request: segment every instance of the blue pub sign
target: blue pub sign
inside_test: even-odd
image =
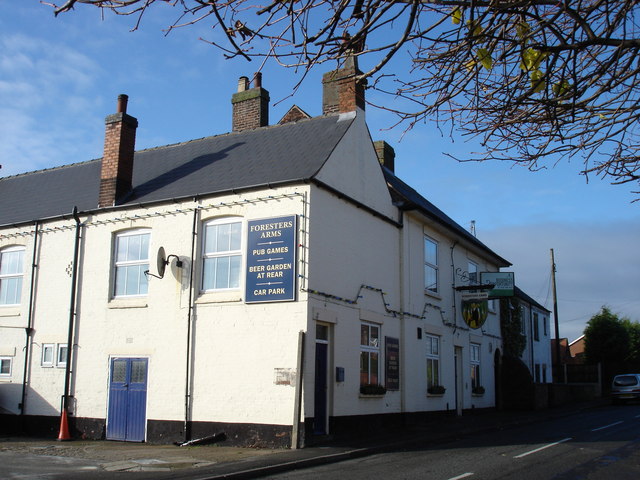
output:
[[[296,297],[296,250],[297,219],[295,215],[288,216],[248,221],[245,303],[269,302],[294,301]]]

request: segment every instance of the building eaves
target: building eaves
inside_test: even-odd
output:
[[[424,215],[460,237],[482,251],[494,258],[500,267],[508,267],[513,264],[497,254],[447,215],[441,210],[400,179],[392,172],[384,166],[382,168],[392,197],[396,203],[402,204],[401,209],[408,210],[415,209]]]

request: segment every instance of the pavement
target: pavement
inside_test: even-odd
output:
[[[581,410],[598,408],[609,403],[607,399],[598,399],[593,401],[536,411],[514,412],[487,410],[470,411],[459,417],[447,414],[437,415],[397,430],[385,431],[378,435],[368,435],[364,438],[335,439],[302,449],[276,449],[231,447],[221,444],[193,446],[159,445],[125,442],[74,440],[61,442],[54,439],[19,437],[0,437],[0,460],[9,456],[36,459],[47,456],[49,465],[60,463],[102,473],[101,478],[131,477],[132,472],[139,472],[136,478],[197,478],[201,480],[236,479],[256,478],[288,471],[391,451],[407,449],[416,444],[425,447],[446,443],[478,433],[485,433],[558,418],[574,414]]]

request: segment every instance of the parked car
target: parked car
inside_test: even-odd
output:
[[[640,374],[624,374],[615,376],[612,383],[611,396],[612,394],[612,402],[615,403],[640,399]]]

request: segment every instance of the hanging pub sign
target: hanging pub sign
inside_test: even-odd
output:
[[[296,297],[296,247],[297,219],[295,215],[257,220],[248,221],[245,303],[293,301]]]
[[[514,272],[480,272],[480,282],[483,284],[489,284],[494,285],[493,289],[489,291],[489,297],[493,298],[498,297],[509,297],[514,296],[515,281],[514,280]]]
[[[485,323],[488,313],[488,294],[485,292],[474,292],[472,293],[466,293],[462,294],[462,315],[465,322],[471,329],[478,329]]]

